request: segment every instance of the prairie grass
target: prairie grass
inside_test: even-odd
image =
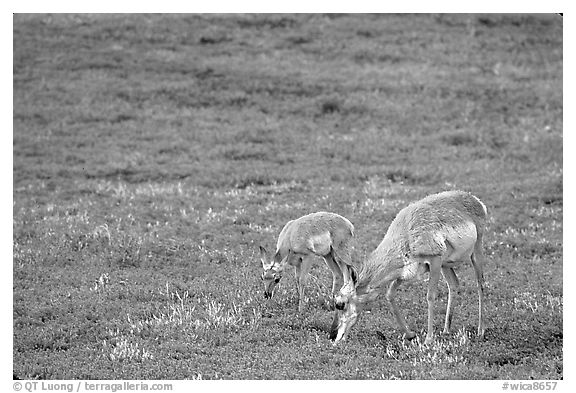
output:
[[[563,379],[563,295],[562,277],[563,186],[562,19],[556,15],[270,15],[30,15],[14,15],[13,91],[13,376],[25,379]],[[345,344],[333,347],[327,336],[331,320],[330,273],[320,262],[313,267],[307,290],[309,300],[306,312],[298,315],[295,282],[289,270],[272,302],[264,302],[260,279],[259,243],[273,249],[279,231],[288,220],[323,209],[344,215],[356,225],[356,259],[360,260],[377,246],[397,211],[425,195],[447,189],[465,189],[482,198],[491,213],[485,241],[487,337],[480,341],[473,332],[478,310],[472,266],[463,266],[457,273],[463,287],[451,332],[428,347],[421,343],[426,323],[425,285],[417,284],[399,290],[399,301],[419,338],[404,344],[386,303],[379,299],[357,324]],[[447,289],[441,287],[438,308],[444,311]],[[437,329],[444,314],[438,311]]]

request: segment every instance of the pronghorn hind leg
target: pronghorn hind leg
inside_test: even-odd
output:
[[[341,247],[337,250],[331,245],[329,255],[331,255],[333,260],[341,273],[343,280],[343,285],[349,285],[354,286],[352,273],[353,269],[351,256],[348,247]]]
[[[474,253],[471,256],[471,260],[474,268],[477,281],[478,291],[478,325],[477,334],[479,337],[483,337],[485,332],[485,325],[483,305],[484,285],[483,269],[484,257],[481,248],[481,241],[479,240],[476,245]]]
[[[344,282],[344,278],[343,273],[338,263],[334,259],[331,252],[323,257],[329,269],[332,273],[333,278],[332,293],[333,299],[335,296],[342,287]]]
[[[407,324],[406,321],[397,304],[395,298],[396,291],[402,281],[399,279],[397,279],[392,282],[388,288],[386,295],[387,300],[391,307],[395,318],[399,326],[403,333],[405,339],[410,340],[416,337],[416,333],[411,330]]]
[[[428,284],[427,296],[428,308],[428,326],[426,338],[424,344],[428,345],[432,343],[434,338],[434,326],[435,304],[437,299],[438,291],[438,283],[441,273],[441,269],[442,261],[440,257],[434,257],[428,261],[430,270],[430,274]]]
[[[442,274],[447,283],[448,287],[448,302],[446,311],[445,322],[443,333],[445,334],[449,333],[453,315],[454,303],[454,295],[459,295],[459,282],[457,277],[453,269],[448,267],[442,267]]]

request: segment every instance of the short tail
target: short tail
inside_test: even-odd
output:
[[[477,197],[471,194],[470,194],[481,206],[484,212],[484,214],[485,218],[488,214],[488,210],[485,204]]]

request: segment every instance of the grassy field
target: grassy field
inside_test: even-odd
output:
[[[563,227],[562,18],[554,15],[14,15],[13,66],[13,375],[26,379],[563,379],[562,231]],[[483,341],[476,339],[477,298],[473,269],[469,264],[456,271],[464,287],[453,324],[454,332],[429,347],[420,345],[426,322],[425,284],[421,283],[400,289],[398,299],[420,339],[405,345],[383,298],[353,328],[348,341],[335,349],[329,340],[331,275],[322,263],[315,264],[309,284],[310,299],[306,313],[298,315],[295,279],[288,273],[272,303],[265,304],[260,281],[259,243],[273,249],[280,229],[289,219],[324,209],[344,215],[356,226],[358,261],[377,246],[396,212],[413,200],[446,189],[465,189],[480,197],[489,208],[490,218],[485,241],[487,333]],[[437,329],[441,324],[448,290],[441,285]]]

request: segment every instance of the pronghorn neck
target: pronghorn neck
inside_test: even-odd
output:
[[[358,274],[358,280],[356,286],[356,292],[357,300],[361,303],[368,303],[375,300],[378,296],[384,292],[386,287],[393,281],[401,276],[403,268],[407,260],[403,257],[406,253],[402,251],[401,242],[396,242],[391,239],[385,238],[376,249],[369,256],[361,268]]]
[[[357,306],[363,306],[367,305],[371,303],[377,299],[381,293],[377,288],[371,287],[366,287],[356,292],[353,298]]]

